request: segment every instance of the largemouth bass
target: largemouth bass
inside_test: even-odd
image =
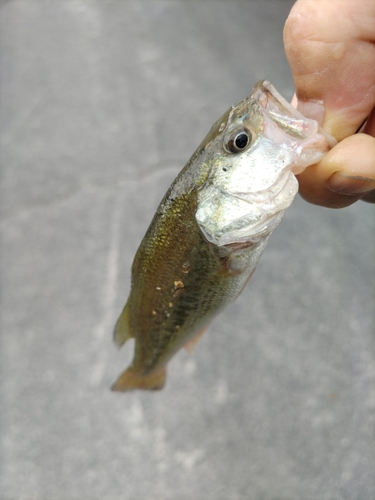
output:
[[[284,99],[268,81],[262,81],[255,86],[250,96],[232,107],[216,122],[189,161],[174,181],[161,202],[137,252],[132,267],[131,290],[127,303],[115,327],[114,338],[119,348],[130,338],[135,338],[135,352],[132,364],[118,379],[112,387],[116,392],[136,389],[161,389],[165,383],[167,363],[180,348],[198,338],[216,314],[239,295],[253,272],[271,234],[279,223],[284,211],[291,203],[299,187],[295,176],[311,164],[317,163],[336,142],[313,120],[305,118]]]

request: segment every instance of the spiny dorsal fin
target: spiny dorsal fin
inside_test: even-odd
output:
[[[134,337],[130,330],[129,321],[129,316],[128,305],[126,304],[115,326],[114,331],[114,340],[116,344],[119,348],[128,340]]]

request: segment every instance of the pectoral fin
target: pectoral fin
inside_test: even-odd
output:
[[[134,336],[131,332],[129,324],[129,314],[128,305],[126,304],[115,326],[114,331],[114,340],[116,344],[119,348],[128,340]]]
[[[123,392],[137,389],[148,390],[158,390],[162,389],[165,383],[166,377],[166,368],[162,369],[155,374],[143,376],[136,372],[130,367],[122,373],[115,383],[111,387],[112,391]]]

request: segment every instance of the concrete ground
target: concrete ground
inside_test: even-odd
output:
[[[292,97],[293,85],[282,47],[282,29],[292,1],[86,0],[17,0],[0,3],[1,166],[1,219],[0,458],[0,499],[7,500],[371,500],[375,499],[374,386],[374,206],[360,202],[344,210],[322,209],[297,199],[276,231],[246,291],[212,325],[191,358],[183,351],[171,361],[166,388],[160,393],[112,393],[108,387],[132,358],[132,342],[118,352],[112,342],[112,328],[128,294],[132,257],[165,190],[216,119],[231,104],[246,96],[257,81],[267,77],[286,98]]]

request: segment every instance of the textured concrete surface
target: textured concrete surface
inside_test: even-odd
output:
[[[2,1],[0,10],[1,100],[1,217],[0,458],[0,500],[197,500],[371,500],[375,499],[374,392],[374,207],[363,202],[337,212],[313,206],[297,199],[274,234],[256,272],[242,296],[216,320],[191,357],[181,351],[171,363],[166,389],[159,393],[112,394],[108,386],[131,359],[132,344],[117,352],[111,337],[112,327],[127,297],[132,257],[163,193],[212,124],[229,105],[247,95],[256,81],[268,77],[285,97],[290,98],[294,90],[282,46],[282,28],[292,1],[55,1]]]

